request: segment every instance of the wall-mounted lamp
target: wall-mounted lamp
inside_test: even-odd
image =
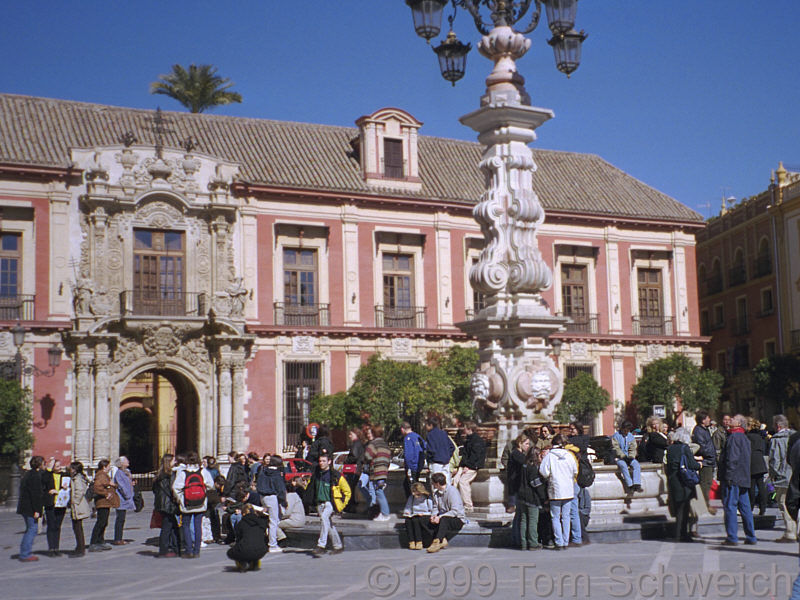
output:
[[[450,297],[448,296],[445,301],[444,305],[446,306],[444,307],[449,307],[450,301]]]
[[[619,313],[619,304],[616,304],[614,308],[615,315],[617,313]]]
[[[551,351],[552,355],[558,358],[561,353],[562,344],[562,340],[558,339],[551,339],[550,344],[552,349]]]
[[[356,303],[356,299],[357,297],[355,292],[354,291],[351,297],[351,304],[355,304]]]
[[[28,365],[26,359],[22,356],[21,349],[25,341],[26,330],[19,322],[11,329],[12,339],[14,344],[17,349],[14,362],[15,377],[19,378],[23,375],[27,375],[44,376],[49,377],[55,374],[55,369],[60,365],[62,350],[57,344],[52,345],[48,350],[48,361],[50,369],[46,371],[40,369],[34,365]]]

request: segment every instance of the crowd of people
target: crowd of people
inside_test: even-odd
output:
[[[292,529],[303,527],[310,511],[319,514],[320,529],[314,555],[343,552],[343,543],[332,515],[363,511],[377,522],[392,518],[386,492],[392,456],[380,425],[348,431],[347,474],[341,473],[333,467],[334,449],[328,429],[320,426],[314,439],[302,442],[296,454],[314,464],[312,473],[286,481],[283,458],[279,454],[230,453],[227,473],[223,475],[213,457],[200,458],[196,452],[163,456],[153,483],[152,527],[158,529],[158,558],[196,558],[208,543],[229,544],[228,554],[240,570],[257,569],[264,554],[282,551],[280,543]],[[715,425],[705,411],[698,411],[693,432],[681,427],[670,432],[663,421],[652,417],[639,437],[625,420],[611,438],[611,460],[616,463],[625,492],[631,497],[642,491],[641,461],[664,464],[671,512],[676,520],[676,541],[692,541],[691,523],[696,519],[697,488],[710,513],[716,512],[709,502],[714,492],[722,497],[728,545],[738,544],[737,511],[742,517],[746,544],[757,544],[753,520],[754,507],[763,515],[772,489],[784,516],[785,531],[779,542],[797,541],[796,521],[783,504],[791,485],[792,455],[800,471],[800,434],[789,428],[786,416],[774,416],[772,433],[756,419],[726,415]],[[549,425],[527,428],[504,448],[499,462],[508,512],[512,513],[512,543],[516,548],[561,550],[589,543],[587,529],[591,511],[590,487],[594,480],[589,439],[579,422],[558,433]],[[99,461],[92,480],[78,461],[63,469],[58,460],[34,456],[21,482],[18,510],[26,522],[18,559],[24,562],[39,560],[31,551],[41,516],[45,517],[49,556],[60,556],[60,531],[65,515],[70,514],[76,545],[73,555],[110,550],[112,545],[124,545],[126,514],[142,506],[126,457]],[[461,530],[474,509],[471,486],[486,461],[486,444],[473,422],[464,422],[459,430],[460,448],[434,416],[426,420],[424,438],[406,421],[401,427],[407,501],[402,512],[409,549],[433,553],[444,549]],[[87,548],[82,522],[94,514],[96,519]],[[104,539],[112,507],[115,511],[113,539],[108,545]],[[355,502],[356,489],[363,502]]]

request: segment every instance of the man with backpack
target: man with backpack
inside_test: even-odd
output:
[[[404,483],[404,489],[408,497],[411,493],[411,485],[419,480],[420,474],[425,462],[425,442],[419,434],[413,431],[411,424],[406,421],[401,424],[401,432],[403,436],[403,447],[406,476]]]
[[[214,483],[208,471],[201,467],[198,453],[193,451],[187,454],[187,463],[184,469],[177,470],[172,488],[174,494],[178,502],[182,520],[182,527],[186,549],[183,558],[195,558],[199,557],[202,540],[202,517],[207,509],[207,492],[214,487]]]
[[[456,448],[449,436],[439,426],[439,419],[436,417],[429,417],[426,422],[427,438],[427,443],[426,456],[431,475],[438,473],[443,473],[449,486],[451,482],[451,476],[449,464]]]
[[[572,453],[576,461],[578,469],[573,487],[574,495],[570,503],[570,532],[572,540],[569,545],[580,546],[589,541],[584,538],[585,528],[588,523],[588,515],[591,505],[588,489],[594,481],[594,472],[588,457],[580,447],[573,443],[570,437],[564,448]],[[584,521],[582,507],[586,516]]]

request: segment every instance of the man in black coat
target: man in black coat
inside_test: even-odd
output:
[[[486,443],[477,433],[475,423],[468,421],[462,425],[462,433],[465,437],[465,441],[458,470],[454,477],[453,484],[459,491],[466,511],[473,511],[471,488],[472,481],[476,478],[478,470],[484,467],[486,456]]]
[[[699,446],[699,450],[698,454],[703,457],[701,470],[699,474],[700,478],[700,486],[710,514],[716,514],[716,509],[710,506],[709,495],[712,484],[717,455],[716,451],[709,428],[711,420],[707,412],[703,410],[696,412],[696,418],[697,424],[693,430],[692,435],[692,441]]]
[[[742,518],[742,522],[746,537],[745,543],[754,546],[757,542],[749,496],[750,481],[751,447],[750,440],[745,436],[746,418],[739,414],[732,418],[732,422],[721,457],[719,475],[721,482],[725,486],[723,504],[727,536],[724,545],[738,545],[738,528],[737,509]]]
[[[25,521],[25,531],[20,546],[19,561],[24,562],[33,562],[39,559],[31,553],[38,527],[37,522],[43,512],[44,498],[41,475],[41,470],[45,459],[41,456],[33,456],[30,460],[30,470],[21,478],[18,505],[16,513],[22,516]]]

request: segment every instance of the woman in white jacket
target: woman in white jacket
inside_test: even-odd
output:
[[[550,506],[550,510],[556,546],[555,550],[565,550],[569,542],[570,532],[570,502],[574,495],[574,483],[578,470],[577,460],[573,453],[563,448],[566,441],[564,435],[558,434],[552,440],[553,448],[549,451],[539,467],[540,474],[548,480],[548,494]]]

